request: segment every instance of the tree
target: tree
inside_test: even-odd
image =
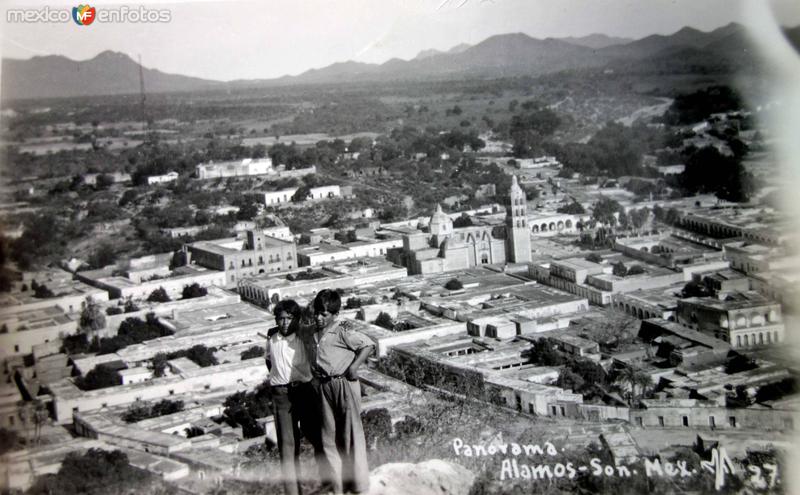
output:
[[[177,413],[184,409],[184,402],[180,400],[174,400],[165,399],[153,404],[138,401],[131,404],[122,416],[123,420],[128,423],[132,423],[156,417]]]
[[[471,218],[466,213],[462,213],[462,215],[457,218],[453,221],[453,227],[456,228],[468,227],[473,225]]]
[[[563,368],[559,373],[556,383],[557,386],[561,388],[570,389],[576,392],[584,388],[585,381],[581,376],[575,373],[568,368]]]
[[[612,266],[612,271],[613,275],[620,277],[624,277],[627,275],[628,271],[627,267],[620,261],[621,262],[614,263]]]
[[[34,293],[34,297],[42,299],[55,297],[55,294],[44,284],[40,284],[35,287]]]
[[[703,284],[698,281],[692,280],[686,284],[683,288],[681,292],[681,297],[685,298],[694,297],[708,297],[713,295],[711,290],[704,284]]]
[[[652,377],[648,374],[632,366],[628,366],[623,369],[620,377],[623,382],[628,383],[631,389],[629,400],[629,405],[632,407],[639,396],[643,395],[646,389],[652,387],[653,384]],[[637,397],[636,390],[637,385],[641,393]]]
[[[564,358],[560,352],[555,349],[555,346],[549,338],[543,338],[535,341],[531,347],[528,354],[531,363],[537,364],[543,366],[557,366],[564,363]]]
[[[188,439],[194,438],[205,434],[205,432],[202,428],[195,426],[190,426],[184,430],[184,433]]]
[[[379,219],[384,222],[391,222],[396,220],[403,219],[408,215],[408,211],[405,205],[400,203],[393,203],[383,207],[379,215]]]
[[[558,213],[569,214],[585,214],[586,212],[584,207],[580,203],[573,199],[572,202],[564,206],[560,206],[557,210]]]
[[[151,360],[151,367],[153,370],[153,377],[158,378],[165,376],[165,372],[168,365],[168,359],[167,354],[163,352],[160,352],[155,354]]]
[[[745,168],[739,157],[723,155],[716,147],[706,146],[689,154],[684,171],[679,177],[679,182],[686,192],[691,194],[702,193],[712,193],[721,199],[737,202],[747,202],[754,189],[754,181],[752,175]]]
[[[304,201],[309,197],[310,193],[310,188],[307,184],[302,184],[296,191],[291,198],[292,202],[296,203],[300,203]]]
[[[645,273],[645,270],[641,265],[637,264],[636,265],[632,265],[627,271],[627,276],[636,275]]]
[[[571,370],[581,376],[587,384],[591,384],[593,386],[604,386],[607,382],[607,374],[602,366],[590,360],[584,358],[580,358],[568,363]]]
[[[89,263],[92,268],[98,269],[116,263],[117,255],[113,247],[108,243],[102,243],[93,251],[88,260]]]
[[[108,451],[92,447],[86,453],[71,452],[66,455],[57,474],[39,477],[27,493],[31,495],[42,495],[56,493],[66,495],[100,495],[110,493],[156,493],[160,491],[153,485],[161,483],[146,471],[131,466],[126,454],[118,450]]]
[[[87,391],[121,385],[122,379],[119,373],[115,370],[103,364],[99,364],[89,371],[85,377],[80,376],[75,379],[75,384],[80,388]]]
[[[737,353],[727,361],[724,368],[726,374],[733,374],[751,370],[759,367],[753,359],[741,354]]]
[[[171,301],[171,300],[166,291],[162,286],[157,289],[153,290],[146,300],[149,302],[158,302],[162,303]]]
[[[106,354],[115,352],[122,348],[145,341],[174,334],[171,330],[160,324],[156,316],[152,313],[146,314],[146,322],[134,317],[130,317],[124,320],[120,325],[116,336],[108,338],[95,339],[92,343],[91,350],[100,354]]]
[[[747,407],[753,404],[753,398],[750,394],[746,385],[740,384],[733,389],[735,394],[734,399],[735,402],[738,407]]]
[[[134,189],[127,189],[123,194],[118,203],[119,207],[124,207],[135,202],[138,197],[138,192]]]
[[[463,284],[457,279],[455,278],[448,280],[443,287],[449,290],[458,290],[463,289]]]
[[[178,357],[185,357],[202,367],[207,367],[217,365],[218,361],[214,355],[215,348],[209,348],[202,344],[197,344],[187,350],[170,353],[168,355],[169,359],[174,359]]]
[[[114,184],[114,179],[112,176],[105,174],[99,174],[96,178],[96,189],[107,189]]]
[[[650,214],[650,210],[647,208],[639,208],[641,209],[632,210],[630,213],[630,220],[633,227],[638,231],[646,224],[649,218]]]
[[[263,356],[265,354],[265,350],[263,346],[256,345],[249,348],[241,353],[241,360],[244,360],[256,358]]]
[[[239,210],[236,214],[237,220],[241,220],[246,221],[252,220],[258,213],[258,204],[249,201],[239,205]]]
[[[610,198],[602,197],[593,205],[592,218],[598,222],[605,225],[613,226],[617,223],[616,215],[624,211],[621,205],[616,201]]]
[[[194,283],[183,287],[182,294],[182,299],[187,299],[203,297],[207,295],[207,290],[205,287],[201,287],[198,283]]]
[[[132,296],[128,296],[125,300],[123,308],[124,308],[124,313],[128,313],[135,312],[139,311],[139,307],[137,306],[133,300]]]
[[[264,429],[256,422],[256,418],[260,418],[265,417],[272,413],[271,395],[269,383],[265,381],[257,387],[254,392],[237,392],[226,398],[223,404],[224,408],[224,414],[230,424],[242,426],[243,434],[244,438],[253,438],[264,434]]]
[[[588,261],[596,263],[602,263],[603,259],[599,254],[595,253],[590,253],[584,258]]]
[[[390,330],[394,330],[394,322],[392,318],[389,314],[381,311],[374,322],[377,325]]]
[[[731,88],[727,86],[712,86],[691,93],[678,95],[664,115],[664,121],[669,124],[675,125],[696,123],[704,120],[714,113],[721,113],[740,109],[742,105],[741,97]]]
[[[83,303],[83,307],[81,313],[79,323],[81,331],[85,332],[91,335],[106,326],[106,318],[99,305],[91,297],[87,297]]]
[[[63,338],[62,345],[63,352],[69,355],[85,353],[89,351],[89,342],[86,334],[78,333],[79,334],[70,335]]]
[[[346,300],[345,309],[356,309],[362,307],[363,303],[361,299],[357,297],[350,297]]]

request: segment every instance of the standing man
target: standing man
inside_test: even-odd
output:
[[[265,356],[269,373],[278,445],[281,461],[284,490],[286,495],[299,495],[301,491],[299,480],[300,468],[299,457],[301,440],[304,435],[314,447],[315,451],[320,455],[318,405],[315,391],[311,382],[312,376],[304,342],[297,333],[300,311],[299,305],[294,300],[284,300],[277,303],[273,311],[277,326],[269,330]]]
[[[366,493],[369,488],[369,474],[366,445],[361,418],[361,391],[358,379],[358,370],[373,350],[374,344],[364,335],[352,329],[351,323],[336,320],[342,303],[337,292],[325,289],[319,292],[314,301],[314,307],[317,331],[309,341],[311,367],[320,404],[322,453],[324,464],[320,464],[320,473],[325,472],[329,467],[332,471],[332,488],[335,493]]]

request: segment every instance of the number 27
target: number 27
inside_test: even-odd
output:
[[[759,486],[765,486],[767,483],[762,476],[762,471],[761,467],[754,465],[749,465],[748,469],[752,474],[750,481]],[[769,479],[768,487],[772,488],[776,486],[778,472],[776,464],[764,464],[763,469],[767,471]]]

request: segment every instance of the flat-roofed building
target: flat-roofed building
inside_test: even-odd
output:
[[[604,306],[612,303],[614,294],[667,287],[683,281],[687,277],[685,273],[657,266],[641,263],[633,263],[618,254],[611,259],[595,262],[580,258],[572,258],[529,265],[529,274],[539,282],[588,299],[591,303]],[[614,264],[628,262],[630,267],[637,265],[642,269],[636,273],[618,275],[614,274],[614,268],[611,262],[615,260]]]
[[[316,266],[350,259],[385,256],[392,250],[400,250],[403,246],[403,239],[395,236],[385,236],[385,238],[359,238],[352,242],[337,244],[329,242],[321,242],[316,244],[304,245],[298,248],[298,256],[299,266]]]
[[[313,269],[308,269],[287,274],[265,274],[246,278],[239,283],[238,290],[243,299],[263,306],[282,299],[303,296],[311,296],[325,288],[364,288],[376,283],[406,278],[406,269],[380,258],[361,258],[357,260],[346,260],[329,263]]]
[[[179,299],[182,295],[183,289],[194,284],[204,287],[217,286],[222,287],[226,286],[226,279],[225,272],[194,265],[180,267],[147,277],[140,277],[133,273],[134,279],[121,275],[110,275],[105,271],[80,272],[79,277],[97,287],[106,290],[112,299],[126,298],[145,299],[155,290],[163,288],[171,299]]]
[[[95,411],[101,408],[129,404],[137,401],[160,400],[174,394],[190,393],[194,391],[209,390],[213,388],[230,389],[233,384],[245,382],[255,385],[267,378],[267,370],[261,360],[246,360],[238,362],[223,364],[189,371],[176,375],[130,384],[88,391],[80,390],[69,377],[53,383],[50,386],[53,398],[53,412],[55,421],[59,424],[69,424],[73,422],[73,414],[79,412]]]
[[[681,227],[718,239],[726,239],[743,238],[747,241],[769,245],[780,245],[791,236],[791,230],[787,229],[785,220],[776,212],[763,208],[707,208],[691,210],[685,213],[681,219]]]
[[[794,427],[794,417],[797,412],[793,409],[774,409],[757,406],[731,409],[713,402],[687,398],[683,399],[670,398],[668,399],[642,399],[640,408],[631,410],[631,423],[636,426],[650,428],[682,428],[686,429],[702,427],[717,430],[725,430],[748,429],[758,431],[785,430],[791,431]]]
[[[659,318],[666,320],[674,320],[680,293],[685,284],[681,281],[680,283],[662,288],[639,290],[623,293],[617,293],[612,296],[612,307],[640,319]]]
[[[249,158],[238,161],[232,161],[216,163],[212,162],[199,164],[196,168],[196,172],[197,178],[202,179],[259,175],[274,173],[271,158],[265,157],[266,158],[254,159]]]
[[[27,284],[36,279],[40,285],[45,285],[55,296],[46,298],[36,298],[32,290],[22,291],[15,289],[0,295],[0,360],[15,356],[30,354],[35,346],[56,341],[62,336],[74,333],[77,329],[81,310],[88,298],[99,303],[109,300],[107,292],[90,286],[82,282],[72,280],[72,274],[58,270],[50,274],[40,273],[33,279],[27,278]]]
[[[296,246],[294,242],[275,238],[265,235],[259,231],[248,231],[246,239],[242,240],[234,238],[209,241],[201,241],[183,246],[188,262],[225,273],[226,287],[235,287],[242,278],[265,273],[286,271],[297,267],[297,257]]]
[[[729,293],[722,298],[690,298],[679,301],[676,315],[679,322],[727,342],[734,348],[746,348],[777,344],[783,342],[785,329],[781,312],[781,305],[777,302],[769,299],[754,291]]]
[[[790,269],[800,269],[800,259],[781,247],[777,247],[746,241],[729,242],[724,245],[725,258],[730,262],[731,268],[741,271],[748,275],[763,272]]]
[[[166,174],[162,175],[150,176],[147,177],[147,185],[162,184],[176,181],[179,177],[178,173],[174,171],[171,171]]]

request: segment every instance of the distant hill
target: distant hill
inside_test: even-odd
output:
[[[690,48],[701,49],[714,42],[736,33],[745,33],[745,28],[741,25],[734,22],[709,32],[703,32],[690,27],[685,27],[670,35],[653,35],[622,45],[614,45],[602,49],[598,52],[614,58],[627,57],[643,58],[653,56],[672,48]]]
[[[445,53],[439,50],[434,49],[430,49],[428,50],[424,50],[420,52],[419,53],[414,59],[415,60],[421,60]]]
[[[220,82],[165,73],[152,69],[143,69],[147,92],[192,91],[219,88],[362,82],[443,80],[450,78],[493,78],[515,76],[536,76],[570,69],[603,68],[633,72],[681,73],[728,72],[752,67],[757,60],[749,35],[743,26],[732,23],[709,32],[686,27],[670,35],[653,35],[634,41],[595,34],[579,38],[537,39],[522,33],[505,34],[493,36],[473,46],[461,43],[447,51],[424,50],[411,60],[393,59],[381,64],[345,61],[309,70],[297,76],[285,76],[274,79]],[[4,99],[121,94],[134,94],[139,92],[139,65],[126,55],[107,51],[90,60],[76,61],[60,56],[35,57],[29,60],[4,59],[2,63],[2,95]],[[786,36],[797,47],[800,43],[800,27],[784,29]]]
[[[604,48],[610,46],[626,44],[635,40],[628,38],[612,37],[602,34],[593,33],[587,36],[575,38],[577,37],[556,38],[561,41],[572,44],[586,47],[594,49]]]
[[[472,46],[466,43],[462,43],[462,44],[457,45],[448,50],[447,53],[452,54],[462,53],[471,47]]]
[[[75,61],[62,56],[37,56],[28,60],[2,59],[2,80],[0,84],[0,94],[4,99],[127,94],[138,93],[140,87],[139,64],[128,56],[119,52],[105,51],[91,59],[83,61]],[[150,92],[167,92],[209,89],[219,85],[218,82],[185,76],[165,73],[158,70],[144,68],[143,74],[146,90]]]
[[[596,65],[603,62],[592,54],[592,49],[556,40],[539,40],[521,33],[493,36],[473,46],[458,46],[446,52],[424,51],[410,61],[393,59],[382,64],[358,64],[350,74],[353,81],[402,79],[411,80],[441,79],[451,77],[499,77],[544,72]],[[324,68],[308,71],[295,77],[285,78],[286,82],[302,83],[343,80],[342,64],[338,63]]]
[[[653,35],[634,41],[597,34],[580,38],[548,39],[540,40],[521,33],[498,35],[489,38],[458,53],[444,53],[437,51],[426,51],[410,61],[395,59],[382,64],[362,64],[347,76],[341,69],[341,63],[283,79],[282,83],[341,82],[347,77],[352,81],[411,80],[441,79],[452,77],[499,77],[528,75],[535,76],[570,69],[605,67],[623,69],[635,67],[639,70],[648,70],[685,72],[694,70],[701,71],[706,67],[715,72],[731,70],[742,67],[752,60],[750,42],[742,25],[732,23],[709,32],[703,32],[693,28],[686,27],[670,35]]]
[[[445,52],[438,50],[434,49],[424,50],[419,53],[413,60],[422,60],[433,56],[445,54],[455,54],[460,53],[469,49],[471,45],[463,43],[453,47]]]

